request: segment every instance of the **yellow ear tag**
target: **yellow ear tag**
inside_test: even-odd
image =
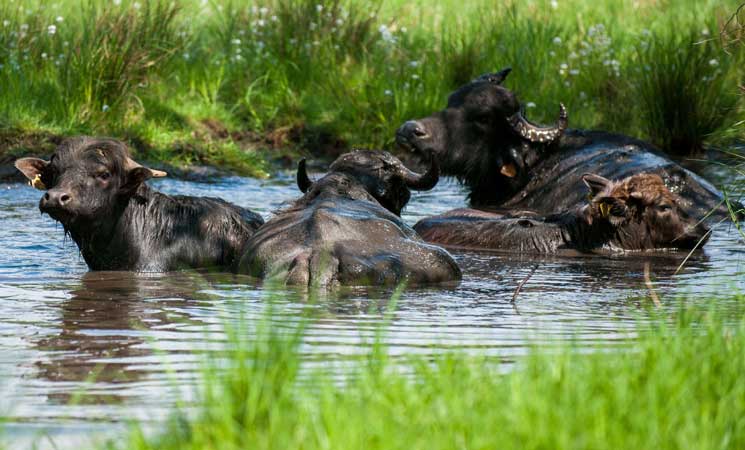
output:
[[[31,186],[39,190],[46,190],[46,185],[42,182],[40,173],[39,175],[38,173],[35,177],[30,183]]]
[[[514,164],[509,163],[507,164],[502,166],[500,173],[505,176],[511,178],[515,177],[517,173],[516,166],[515,168]]]
[[[602,217],[606,218],[609,216],[611,208],[611,205],[610,205],[606,203],[599,203],[598,207],[601,213]]]

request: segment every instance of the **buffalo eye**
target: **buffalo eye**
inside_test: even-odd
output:
[[[667,204],[662,204],[657,206],[658,211],[662,213],[666,213],[672,211],[672,206]]]
[[[100,180],[105,181],[109,180],[111,177],[111,173],[107,170],[105,170],[100,172],[96,175]]]

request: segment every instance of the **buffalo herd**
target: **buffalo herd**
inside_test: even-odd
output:
[[[260,215],[217,198],[173,196],[158,192],[147,185],[148,179],[166,176],[165,172],[145,167],[132,160],[125,144],[113,139],[82,137],[68,139],[59,145],[49,161],[36,158],[20,158],[15,164],[35,188],[44,191],[38,208],[63,225],[91,270],[122,270],[161,272],[193,268],[208,268],[239,273],[288,285],[330,287],[340,285],[457,283],[462,273],[448,249],[566,255],[659,250],[693,251],[705,244],[710,234],[707,221],[728,215],[722,194],[701,177],[675,163],[650,144],[627,136],[595,131],[568,129],[568,112],[562,104],[555,125],[539,126],[526,119],[516,95],[502,85],[510,68],[475,79],[451,94],[444,109],[424,118],[407,121],[396,131],[397,146],[412,153],[428,166],[419,174],[385,151],[358,150],[340,156],[323,176],[314,181],[307,173],[304,159],[298,164],[297,181],[300,196],[265,222]],[[411,227],[399,217],[413,190],[432,190],[442,174],[455,177],[467,187],[470,206],[425,219]]]

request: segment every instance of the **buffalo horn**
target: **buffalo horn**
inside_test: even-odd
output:
[[[430,167],[428,171],[421,175],[412,171],[401,164],[401,175],[408,188],[416,190],[430,190],[436,185],[439,179],[439,165],[435,157],[433,155],[430,159]]]
[[[306,193],[307,191],[313,183],[309,177],[307,173],[306,165],[306,161],[304,158],[299,161],[298,166],[296,178],[298,187],[301,191],[301,192]]]
[[[541,127],[531,124],[528,120],[524,118],[521,112],[514,114],[509,120],[513,128],[520,136],[529,141],[535,143],[549,143],[561,136],[568,125],[568,118],[567,111],[564,105],[560,103],[560,111],[559,118],[556,125],[552,127]]]

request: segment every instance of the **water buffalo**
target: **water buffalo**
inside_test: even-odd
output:
[[[439,177],[439,167],[433,159],[429,169],[423,176],[410,171],[396,158],[385,152],[373,151],[357,151],[342,155],[331,165],[328,174],[314,182],[307,176],[304,160],[299,165],[297,175],[298,186],[304,195],[269,221],[249,240],[246,253],[240,263],[240,272],[262,278],[276,279],[290,285],[332,287],[336,285],[395,284],[405,281],[410,284],[436,283],[460,280],[461,273],[453,258],[443,249],[426,243],[398,216],[410,198],[410,190],[428,190],[434,187]]]
[[[77,245],[90,270],[129,270],[158,272],[200,267],[231,268],[239,257],[246,241],[264,221],[259,215],[219,199],[166,195],[149,188],[145,182],[150,178],[167,176],[164,172],[143,167],[130,158],[126,145],[116,140],[87,137],[77,137],[66,140],[59,145],[49,161],[36,158],[21,158],[14,164],[30,181],[33,186],[45,192],[39,203],[40,210],[59,222]]]
[[[693,249],[705,243],[709,235],[709,229],[702,223],[692,219],[680,205],[680,197],[670,192],[665,186],[662,179],[656,174],[638,174],[617,182],[612,182],[596,174],[585,174],[581,179],[590,189],[591,200],[581,207],[543,217],[524,213],[513,216],[503,216],[482,211],[465,209],[452,211],[441,216],[421,220],[413,227],[425,240],[447,246],[477,249],[490,249],[534,253],[551,254],[567,250],[581,252],[664,249]]]
[[[433,154],[440,161],[443,174],[455,176],[468,187],[471,207],[482,209],[514,208],[532,210],[547,214],[568,209],[583,202],[582,173],[595,173],[609,179],[621,179],[640,172],[657,173],[672,191],[680,195],[684,209],[694,217],[701,217],[714,208],[720,216],[728,211],[722,205],[722,196],[710,183],[666,157],[650,144],[630,137],[598,131],[567,130],[568,120],[566,109],[561,104],[557,124],[547,127],[537,126],[525,119],[516,95],[501,85],[511,70],[507,68],[499,72],[482,76],[463,86],[449,96],[446,108],[425,118],[406,122],[396,132],[398,145],[420,154]]]

